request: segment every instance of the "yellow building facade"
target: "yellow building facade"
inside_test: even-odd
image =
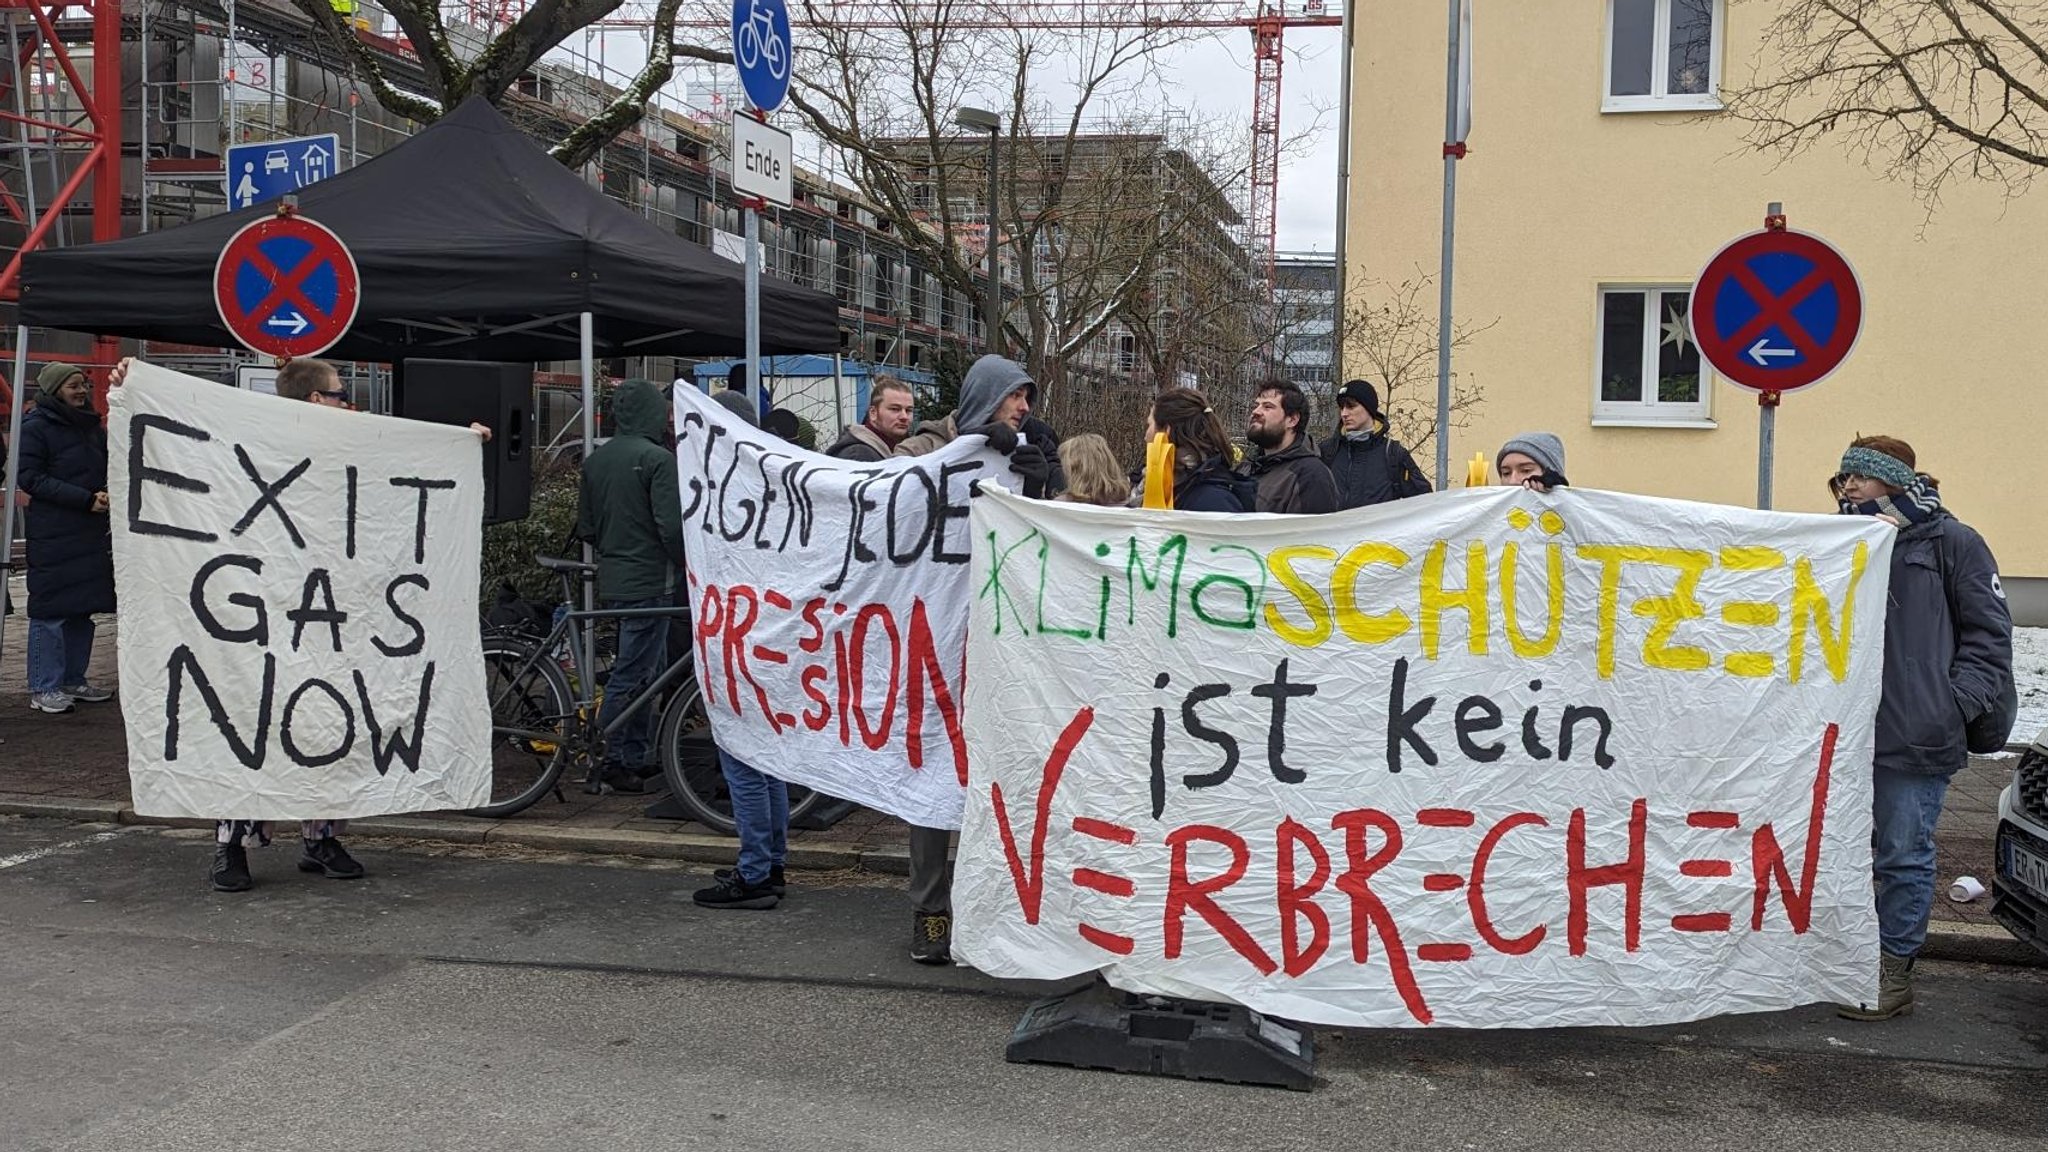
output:
[[[1464,461],[1525,430],[1551,430],[1563,438],[1574,485],[1754,506],[1759,422],[1756,398],[1703,370],[1684,328],[1687,287],[1721,244],[1762,226],[1768,201],[1783,202],[1791,227],[1823,236],[1848,255],[1864,290],[1864,330],[1848,362],[1819,386],[1786,397],[1777,417],[1776,508],[1831,512],[1826,480],[1853,435],[1885,433],[1910,441],[1952,510],[1984,533],[2000,561],[2017,616],[2039,624],[2048,618],[2048,518],[2041,494],[2048,402],[2048,185],[2008,202],[2001,187],[1952,182],[1936,207],[1828,141],[1789,162],[1750,149],[1740,124],[1718,111],[1718,92],[1760,68],[1761,29],[1777,5],[1697,0],[1479,0],[1475,17],[1472,136],[1458,172],[1454,287],[1457,322],[1491,326],[1457,352],[1453,374],[1483,395],[1452,443],[1453,475],[1462,479]],[[1438,271],[1445,60],[1445,0],[1390,0],[1357,8],[1347,262],[1352,297]]]

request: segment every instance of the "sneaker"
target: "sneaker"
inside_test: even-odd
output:
[[[209,873],[213,890],[220,892],[242,892],[250,889],[253,883],[248,867],[245,848],[239,844],[217,846]]]
[[[71,697],[60,691],[31,694],[29,703],[32,709],[49,714],[64,714],[74,711],[74,703]]]
[[[75,701],[89,703],[98,703],[112,701],[115,696],[115,691],[84,681],[76,684],[63,686],[61,692]]]
[[[366,874],[363,866],[349,855],[337,838],[330,837],[318,840],[302,840],[304,853],[297,866],[301,872],[319,872],[330,878],[345,879],[361,878]]]
[[[769,910],[776,907],[780,897],[771,885],[747,885],[735,872],[724,870],[726,874],[714,874],[714,885],[698,890],[693,895],[693,902],[701,907],[721,909]]]
[[[951,964],[950,949],[951,924],[949,915],[915,914],[910,956],[917,963],[932,965]]]
[[[642,777],[636,771],[620,766],[611,766],[606,768],[599,782],[601,791],[622,794],[639,795],[646,793],[646,786]]]
[[[785,869],[783,865],[772,865],[766,887],[778,897],[786,894]],[[714,871],[714,880],[724,881],[730,878],[735,880],[739,877],[736,868],[721,868]]]
[[[1861,1021],[1879,1021],[1911,1013],[1914,1001],[1912,982],[1913,958],[1880,953],[1880,991],[1876,1005],[1837,1005],[1837,1012],[1842,1018]]]

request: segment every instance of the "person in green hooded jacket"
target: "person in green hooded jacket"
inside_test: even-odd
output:
[[[597,554],[597,595],[604,610],[667,608],[672,604],[684,558],[681,510],[674,457],[669,447],[669,408],[660,386],[641,378],[621,383],[612,396],[613,436],[589,456],[582,466],[576,536],[593,545]],[[665,662],[669,619],[664,615],[620,617],[617,650],[596,724],[602,731],[645,687]],[[630,719],[606,745],[606,764],[599,781],[604,789],[629,793],[644,792],[643,780],[659,771],[652,755],[656,709],[647,708]]]

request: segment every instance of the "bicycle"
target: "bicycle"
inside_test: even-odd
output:
[[[538,640],[516,631],[491,631],[483,639],[487,692],[492,705],[492,801],[471,811],[476,815],[502,817],[522,811],[550,793],[565,802],[560,783],[572,762],[582,771],[586,792],[599,792],[606,738],[631,719],[664,698],[655,742],[666,784],[693,819],[727,836],[737,833],[695,671],[693,651],[687,646],[603,728],[597,727],[600,673],[586,663],[586,622],[662,616],[688,624],[687,607],[560,611],[548,633]],[[596,566],[572,560],[536,555],[536,563],[559,578],[565,604],[578,604],[580,585],[595,580]],[[790,819],[797,820],[819,802],[817,795],[796,785],[789,786]],[[566,659],[574,675],[574,688],[562,665]]]
[[[750,0],[748,19],[735,29],[735,58],[741,68],[751,69],[765,56],[770,76],[779,81],[786,75],[788,66],[787,47],[783,38],[778,34],[771,16],[761,10],[757,0]]]

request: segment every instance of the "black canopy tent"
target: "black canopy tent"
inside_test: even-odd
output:
[[[481,98],[472,98],[404,144],[300,192],[299,211],[338,233],[351,250],[361,278],[361,305],[352,331],[327,354],[336,358],[394,362],[410,357],[531,361],[576,358],[581,352],[581,317],[591,316],[591,352],[597,356],[728,355],[741,351],[744,331],[743,266],[649,223],[563,167]],[[23,324],[115,336],[217,346],[233,345],[213,302],[213,271],[222,246],[237,229],[275,210],[259,206],[113,242],[34,252],[24,260],[20,305]],[[839,345],[837,304],[831,295],[763,276],[760,297],[763,353],[833,352]]]
[[[394,363],[410,358],[516,361],[582,360],[584,443],[593,436],[594,358],[643,355],[722,356],[744,352],[746,278],[743,266],[649,223],[562,166],[482,99],[473,97],[402,145],[299,192],[298,211],[334,231],[350,249],[360,277],[360,304],[352,328],[325,356]],[[275,205],[261,205],[166,230],[98,244],[32,252],[22,262],[15,381],[23,386],[29,326],[221,347],[237,343],[221,323],[212,292],[216,262],[228,239],[244,225],[276,212]],[[839,349],[838,304],[829,294],[763,276],[759,284],[760,350],[766,354],[832,353]],[[12,545],[17,464],[8,458],[0,555]],[[9,432],[18,441],[21,404],[14,405]]]

